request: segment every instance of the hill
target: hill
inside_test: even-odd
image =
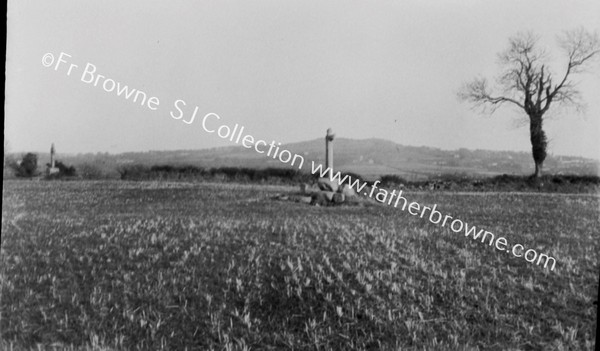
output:
[[[382,139],[369,139],[359,140],[339,138],[333,142],[334,152],[334,165],[337,170],[357,173],[367,178],[373,178],[386,174],[395,174],[410,180],[420,180],[443,174],[460,174],[478,177],[484,177],[504,174],[519,175],[527,175],[533,173],[533,162],[529,152],[496,151],[459,149],[455,150],[443,150],[439,148],[406,146]],[[279,161],[240,146],[229,146],[216,148],[197,150],[131,152],[116,154],[102,153],[90,154],[58,154],[58,159],[77,168],[85,164],[94,166],[106,173],[114,173],[118,167],[130,164],[157,165],[192,165],[205,168],[222,167],[246,167],[250,168],[291,167]],[[555,174],[597,175],[600,168],[600,161],[578,157],[562,156],[549,156],[545,163],[545,172]],[[318,139],[280,146],[305,158],[303,170],[310,172],[311,161],[324,164],[324,139]],[[39,164],[43,165],[49,162],[49,154],[39,152]]]

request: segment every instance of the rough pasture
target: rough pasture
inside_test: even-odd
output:
[[[17,349],[227,349],[274,349],[319,350],[362,349],[521,349],[592,349],[595,330],[595,308],[591,303],[597,299],[599,204],[598,196],[537,195],[521,194],[466,195],[430,193],[406,194],[423,204],[437,204],[440,210],[489,229],[515,243],[553,254],[558,263],[554,273],[500,252],[394,208],[383,206],[350,206],[315,208],[304,204],[271,200],[272,195],[296,189],[279,187],[178,183],[134,182],[43,182],[7,181],[3,190],[1,274],[1,319],[2,347]]]

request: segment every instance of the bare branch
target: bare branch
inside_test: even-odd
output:
[[[590,33],[579,27],[578,29],[566,32],[560,37],[558,39],[560,45],[567,54],[569,58],[568,67],[572,73],[578,73],[585,69],[587,64],[596,58],[597,58],[600,52],[600,40],[597,33]]]
[[[524,105],[518,101],[510,97],[502,96],[494,96],[489,92],[488,87],[487,80],[483,78],[479,78],[474,80],[471,82],[464,85],[458,95],[461,100],[469,102],[476,106],[480,106],[486,104],[490,104],[494,110],[504,103],[509,102],[516,105],[521,108],[524,108]]]
[[[600,40],[597,33],[591,33],[587,32],[581,28],[575,30],[566,32],[558,40],[560,45],[566,52],[569,59],[565,73],[560,83],[554,87],[553,91],[550,94],[550,100],[555,96],[556,96],[561,89],[565,88],[570,75],[583,72],[588,67],[586,66],[599,56],[600,52]]]

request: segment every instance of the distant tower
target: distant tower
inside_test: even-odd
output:
[[[55,150],[54,143],[51,144],[50,155],[50,162],[49,167],[47,171],[48,175],[51,175],[59,172],[59,170],[55,165]]]
[[[330,170],[333,171],[333,147],[332,142],[334,139],[334,135],[331,128],[327,128],[327,133],[325,138],[326,154],[326,168],[332,169]]]

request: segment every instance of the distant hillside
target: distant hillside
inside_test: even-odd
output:
[[[490,176],[503,174],[524,175],[533,173],[533,164],[531,154],[526,152],[495,151],[462,149],[456,150],[442,150],[437,148],[404,146],[383,139],[372,139],[358,140],[338,138],[333,142],[334,152],[334,165],[336,169],[360,174],[367,178],[372,178],[387,174],[397,174],[409,180],[418,180],[441,174],[465,174],[473,176]],[[67,164],[75,165],[92,164],[106,172],[116,172],[117,167],[128,164],[161,165],[193,165],[206,168],[217,167],[245,167],[254,168],[277,167],[291,167],[279,161],[240,146],[229,146],[218,148],[195,150],[133,152],[117,154],[104,153],[68,155],[58,153],[57,158]],[[555,174],[597,175],[600,168],[600,161],[577,157],[549,156],[545,163],[545,172]],[[324,139],[316,139],[310,141],[288,144],[281,147],[305,157],[304,170],[310,173],[310,161],[324,163]],[[49,162],[49,154],[38,154],[40,166]]]

